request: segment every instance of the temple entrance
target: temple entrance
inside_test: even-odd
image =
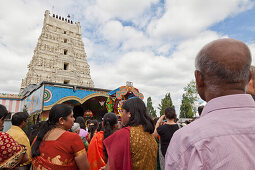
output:
[[[104,115],[104,114],[108,112],[106,108],[105,103],[107,99],[106,97],[102,96],[97,96],[99,97],[94,97],[86,101],[82,104],[82,106],[84,110],[86,115],[85,116],[85,117],[89,117],[92,115],[87,115],[91,113],[93,114],[93,119],[98,119],[96,120],[101,121]]]
[[[74,117],[76,118],[79,116],[81,116],[85,118],[86,119],[96,119],[101,122],[104,115],[104,114],[108,112],[105,105],[107,98],[108,97],[102,96],[96,96],[98,97],[94,97],[87,100],[83,103],[82,104],[75,100],[70,100],[63,103],[73,106]]]

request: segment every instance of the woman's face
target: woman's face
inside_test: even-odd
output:
[[[70,115],[67,116],[66,120],[63,120],[63,125],[65,130],[71,129],[74,123],[75,118],[73,116],[73,110]]]
[[[128,112],[124,109],[121,109],[121,122],[124,127],[127,123],[128,123],[131,116],[130,112]]]

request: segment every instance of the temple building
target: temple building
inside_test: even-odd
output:
[[[44,16],[44,21],[41,35],[39,36],[37,45],[36,45],[32,59],[28,67],[28,71],[25,78],[22,81],[19,95],[0,93],[0,104],[4,104],[12,114],[16,112],[26,110],[31,115],[30,118],[35,124],[36,121],[47,120],[49,114],[49,110],[56,104],[64,103],[73,106],[74,114],[75,117],[80,116],[87,117],[89,119],[96,119],[100,120],[107,111],[106,105],[106,101],[109,95],[110,90],[98,88],[94,88],[94,83],[91,78],[90,72],[90,68],[87,62],[87,58],[81,36],[81,27],[79,22],[74,22],[68,17],[65,18],[56,14],[52,14],[46,9]]]
[[[28,71],[25,78],[22,81],[20,90],[20,94],[12,94],[0,93],[0,104],[4,104],[11,114],[22,111],[26,111],[30,116],[29,124],[34,124],[40,121],[44,121],[48,119],[50,113],[50,109],[56,104],[60,104],[62,103],[70,105],[73,107],[74,117],[83,116],[85,120],[94,119],[101,121],[105,113],[110,112],[114,112],[118,115],[121,116],[120,110],[123,102],[130,97],[138,97],[142,99],[144,98],[142,93],[140,93],[138,89],[134,88],[132,82],[127,82],[126,86],[122,86],[112,91],[107,89],[95,88],[90,73],[90,68],[86,59],[87,58],[81,36],[81,27],[79,22],[73,22],[69,17],[65,18],[61,16],[54,14],[51,15],[47,9],[44,15],[44,21],[41,35],[39,37],[38,42],[35,48],[33,57],[28,67]],[[11,115],[9,115],[9,120],[6,121],[4,131],[7,131],[11,126],[10,121]]]
[[[74,22],[69,19],[71,18],[66,18],[53,14],[52,17],[47,9],[44,15],[44,21],[42,31],[35,49],[34,54],[30,63],[28,66],[28,71],[26,77],[22,80],[21,89],[21,94],[26,87],[32,84],[36,84],[38,85],[43,81],[58,83],[69,84],[87,87],[94,87],[94,84],[91,78],[90,73],[90,68],[88,64],[86,59],[87,57],[84,49],[84,45],[81,38],[81,27],[79,22],[72,23]]]

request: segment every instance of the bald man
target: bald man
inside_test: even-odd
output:
[[[250,73],[251,55],[248,47],[243,42],[232,39],[219,39],[208,44],[199,52],[196,58],[195,63],[196,68],[195,73],[196,83],[198,92],[201,98],[207,102],[202,112],[201,118],[182,128],[175,133],[171,141],[166,154],[165,167],[166,170],[182,170],[186,169],[199,170],[232,170],[255,169],[255,103],[251,95],[245,94],[245,90],[250,78]]]

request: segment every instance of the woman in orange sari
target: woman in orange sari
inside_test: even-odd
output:
[[[33,159],[32,163],[34,169],[61,170],[72,170],[81,169],[88,170],[89,168],[85,149],[82,141],[79,135],[75,133],[69,132],[67,130],[72,128],[74,121],[72,107],[65,104],[58,104],[53,106],[49,113],[49,117],[48,121],[44,122],[32,147],[32,155]]]
[[[117,116],[113,113],[106,113],[103,118],[103,125],[104,131],[100,131],[96,133],[96,134],[92,139],[88,148],[87,156],[88,158],[90,169],[91,170],[98,170],[106,165],[107,161],[108,158],[107,153],[103,145],[103,140],[107,138],[109,136],[116,130],[117,130],[118,125],[117,127],[118,120],[117,122]]]

